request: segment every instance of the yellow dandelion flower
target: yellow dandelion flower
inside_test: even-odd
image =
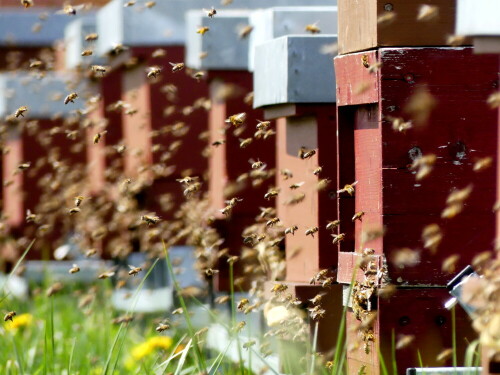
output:
[[[167,336],[155,336],[157,337],[152,337],[146,341],[134,347],[131,352],[133,359],[138,360],[142,359],[150,354],[154,351],[160,349],[167,350],[172,347],[173,341],[171,337]]]
[[[173,343],[173,341],[171,337],[167,336],[155,336],[146,341],[155,349],[160,349],[167,350],[171,348]]]
[[[31,325],[33,321],[33,317],[31,314],[25,313],[26,314],[21,314],[14,318],[13,321],[8,321],[5,326],[6,331],[11,331],[16,330],[23,327],[29,326]]]

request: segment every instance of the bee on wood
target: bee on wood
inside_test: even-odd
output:
[[[308,159],[315,155],[316,153],[316,151],[314,149],[308,150],[304,147],[299,148],[299,152],[298,156],[302,159]]]
[[[355,191],[354,186],[359,182],[357,181],[356,181],[351,184],[347,184],[341,189],[337,191],[337,194],[340,194],[346,192],[351,196],[353,195]]]
[[[153,215],[142,215],[140,218],[141,220],[148,224],[148,226],[154,225],[160,222],[161,221],[160,217]]]
[[[231,124],[236,127],[237,127],[241,125],[245,122],[247,114],[244,112],[229,116],[225,121],[226,123]]]
[[[342,234],[334,235],[336,234],[331,234],[332,238],[333,236],[333,240],[332,242],[334,245],[339,243],[345,239],[345,233],[340,233]]]
[[[314,238],[314,234],[318,232],[319,230],[320,229],[316,226],[309,228],[305,231],[305,235],[307,236],[309,235]]]
[[[64,102],[65,105],[69,103],[69,102],[74,103],[74,101],[78,96],[76,92],[72,92],[65,97]]]
[[[156,326],[155,330],[160,333],[166,330],[170,329],[170,325],[166,323],[159,323],[157,327]]]
[[[253,30],[253,26],[249,25],[246,25],[241,28],[238,33],[240,39],[244,39],[248,37]]]
[[[247,147],[252,143],[253,139],[251,138],[241,139],[241,138],[239,139],[240,143],[240,148],[245,148]]]
[[[90,33],[85,36],[85,41],[90,42],[96,41],[98,38],[98,34],[96,33]]]
[[[169,63],[172,67],[172,72],[178,72],[184,69],[185,65],[184,63],[175,63],[169,62]]]
[[[213,6],[210,10],[204,9],[204,11],[208,14],[206,15],[210,18],[213,18],[217,13],[216,9]]]
[[[317,34],[321,32],[320,28],[317,25],[318,22],[311,24],[306,25],[305,30],[306,31],[311,33],[312,34]]]
[[[147,77],[150,78],[157,78],[161,73],[161,68],[157,66],[147,67]]]
[[[22,117],[24,117],[24,112],[25,114],[28,110],[28,107],[26,106],[21,106],[15,111],[14,116],[17,118],[21,116]]]
[[[77,264],[73,264],[72,268],[70,268],[68,272],[71,274],[72,274],[76,273],[80,271],[80,269]]]
[[[93,55],[93,51],[91,49],[87,49],[81,52],[81,56],[83,56],[84,57]]]
[[[209,31],[210,29],[210,28],[206,26],[201,26],[203,27],[199,27],[196,32],[197,33],[201,35],[203,35]]]
[[[284,232],[286,234],[290,234],[294,235],[295,231],[299,230],[297,225],[293,225],[295,226],[287,227]]]
[[[137,267],[130,265],[128,266],[130,270],[128,271],[128,275],[132,276],[136,276],[138,273],[142,271],[142,269],[141,267]]]
[[[13,321],[13,317],[17,315],[15,311],[11,311],[6,314],[5,313],[4,320],[6,322],[10,320],[12,323]]]
[[[364,211],[362,211],[355,213],[355,214],[352,218],[352,222],[354,222],[356,220],[362,221],[361,220],[365,213]]]
[[[271,227],[275,225],[280,222],[280,219],[276,217],[271,219],[270,219],[266,222],[266,226],[269,227]]]

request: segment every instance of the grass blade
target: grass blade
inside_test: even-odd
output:
[[[178,365],[174,374],[175,375],[179,375],[183,367],[187,357],[187,355],[191,347],[193,340],[192,342],[192,338],[187,344],[185,348],[183,349],[182,354],[179,360]]]

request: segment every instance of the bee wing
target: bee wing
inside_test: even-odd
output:
[[[354,181],[351,185],[351,186],[355,186],[358,182],[359,181]]]
[[[31,214],[31,210],[29,209],[27,209],[26,214],[28,216],[32,215]]]
[[[72,267],[74,268],[78,267],[77,264],[73,264]]]
[[[170,62],[168,63],[172,66],[176,66],[178,64]]]
[[[131,266],[133,265],[128,265],[129,269],[133,270],[137,267]]]
[[[65,9],[63,9],[65,8],[61,9],[55,12],[55,14],[65,14]]]

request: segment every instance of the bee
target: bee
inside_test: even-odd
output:
[[[239,260],[239,257],[237,256],[231,256],[227,259],[227,263],[232,264],[233,264]]]
[[[303,185],[304,185],[305,182],[298,182],[300,183],[295,183],[289,186],[290,189],[294,190],[299,188]]]
[[[199,59],[201,60],[205,59],[208,55],[208,52],[204,51],[202,52],[200,52],[199,55]]]
[[[423,228],[422,234],[422,239],[424,243],[424,248],[428,248],[434,253],[442,239],[443,235],[440,228],[437,224],[431,224]]]
[[[243,201],[243,199],[242,198],[234,197],[229,200],[225,201],[225,203],[232,207],[233,207],[238,203]]]
[[[115,275],[115,272],[113,271],[107,271],[103,273],[101,273],[98,277],[98,279],[106,279]]]
[[[132,276],[136,276],[138,273],[142,271],[142,268],[140,267],[135,267],[131,265],[129,265],[130,270],[128,271],[128,275]]]
[[[332,230],[336,228],[340,225],[340,220],[336,220],[328,222],[327,226],[326,224],[326,229],[328,230]]]
[[[224,140],[218,140],[211,143],[211,145],[215,147],[218,147],[226,143],[226,141]]]
[[[27,223],[34,222],[36,221],[37,217],[38,216],[34,214],[28,209],[26,213],[26,217],[25,219]]]
[[[234,125],[236,127],[237,127],[241,125],[245,122],[247,114],[244,112],[229,116],[225,121],[226,123]]]
[[[247,350],[256,344],[256,340],[252,340],[254,339],[250,340],[243,344],[242,347]]]
[[[320,166],[316,168],[313,172],[314,175],[319,176],[319,175],[322,171],[322,167]]]
[[[18,165],[17,169],[21,171],[23,171],[27,169],[31,166],[31,162],[24,162],[26,163],[22,163]]]
[[[311,301],[313,305],[319,305],[322,301],[322,299],[324,295],[324,293],[319,293],[311,299],[309,299],[310,303]]]
[[[201,27],[199,27],[196,32],[197,33],[203,35],[209,31],[210,29],[209,27],[205,26]]]
[[[245,25],[247,26],[244,26],[240,29],[238,34],[240,39],[244,39],[248,37],[253,30],[253,26],[249,25]]]
[[[201,187],[201,183],[197,182],[189,186],[184,190],[183,194],[187,197],[188,197],[192,196],[195,192],[199,191]]]
[[[326,311],[323,309],[318,305],[311,309],[309,309],[311,318],[312,319],[315,321],[320,320],[318,319],[324,318]]]
[[[87,49],[81,52],[81,56],[83,56],[84,57],[93,55],[93,51],[91,49]]]
[[[153,215],[143,215],[139,218],[150,226],[156,224],[161,221],[160,217]]]
[[[260,211],[261,211],[259,215],[260,218],[265,218],[271,216],[275,214],[275,209],[272,207],[263,208],[265,207],[259,207]]]
[[[332,242],[334,245],[339,243],[345,239],[345,233],[340,233],[342,234],[334,235],[336,234],[331,234],[332,238],[333,236],[333,240]]]
[[[479,159],[474,163],[473,170],[475,172],[480,172],[490,167],[491,166],[493,162],[493,158],[491,157],[486,157],[484,158]]]
[[[101,65],[92,65],[91,68],[92,72],[102,74],[106,73],[107,69],[107,68]]]
[[[306,236],[311,235],[314,239],[314,234],[318,232],[319,230],[320,229],[316,226],[309,228],[305,231],[305,234]]]
[[[453,349],[449,348],[448,349],[444,349],[444,350],[440,352],[436,358],[437,361],[442,362],[446,361],[447,359],[451,357],[453,353]]]
[[[178,72],[184,69],[185,65],[184,63],[175,63],[169,62],[169,63],[172,67],[172,72]]]
[[[251,168],[255,170],[264,167],[265,165],[262,161],[258,160],[259,161],[253,161],[255,160],[251,159],[249,161],[251,164]]]
[[[90,33],[85,36],[85,41],[89,42],[96,41],[98,38],[98,34],[96,33]]]
[[[446,43],[449,45],[455,47],[465,44],[465,41],[466,37],[462,35],[448,35]]]
[[[72,268],[70,268],[68,272],[71,274],[72,274],[76,273],[80,271],[80,269],[77,264],[73,264]]]
[[[157,327],[156,326],[155,330],[160,333],[166,330],[170,329],[170,325],[166,323],[159,323]]]
[[[364,216],[365,212],[363,211],[362,211],[355,213],[356,214],[352,217],[352,221],[353,223],[356,219],[357,220],[361,221],[361,218]]]
[[[136,4],[136,0],[129,0],[131,1],[127,1],[124,5],[124,7],[130,7]]]
[[[334,364],[333,361],[328,361],[325,363],[325,367],[329,370],[332,370]]]
[[[264,198],[268,200],[272,198],[277,196],[279,194],[279,190],[277,189],[270,189],[264,196]]]
[[[105,131],[96,133],[93,138],[93,142],[94,144],[98,144],[103,135],[107,133],[106,129]]]
[[[289,287],[285,284],[284,284],[278,283],[280,284],[274,284],[270,291],[273,293],[281,293],[287,290],[288,288]]]
[[[149,8],[150,9],[156,5],[156,2],[154,1],[149,1],[145,3],[146,8]]]
[[[218,271],[220,270],[210,268],[206,268],[204,272],[207,277],[211,277],[220,272]]]
[[[13,321],[13,317],[17,315],[15,311],[11,311],[7,313],[4,317],[4,321],[6,322],[10,320],[12,323]]]
[[[251,138],[241,139],[241,138],[239,139],[240,143],[240,148],[245,148],[252,143],[253,139]]]
[[[268,129],[270,125],[270,121],[265,121],[257,120],[258,122],[256,126],[257,129],[260,130],[266,130]]]
[[[241,311],[245,308],[245,306],[249,304],[249,300],[247,298],[243,298],[242,301],[241,299],[237,305],[237,309]]]
[[[445,259],[444,260],[442,264],[442,271],[446,273],[451,274],[455,272],[457,264],[460,258],[460,256],[456,254],[450,256]]]
[[[280,222],[280,219],[276,217],[271,219],[270,219],[266,222],[266,226],[269,227],[271,227],[275,225]]]
[[[316,151],[312,149],[313,150],[308,150],[304,147],[301,147],[299,150],[299,154],[298,154],[301,159],[308,159],[315,155],[316,153]]]
[[[150,78],[156,78],[160,75],[161,71],[161,68],[157,66],[147,67],[147,77]]]
[[[184,313],[182,306],[181,308],[178,308],[172,311],[172,315],[179,315]]]
[[[95,249],[90,249],[86,251],[85,254],[86,257],[90,257],[96,254],[97,252],[97,250]]]
[[[129,323],[134,320],[134,317],[130,315],[123,315],[125,316],[120,316],[113,319],[112,322],[114,324],[118,324]]]
[[[204,72],[200,71],[196,72],[195,72],[192,77],[198,81],[199,82],[204,78],[205,74]]]
[[[219,211],[226,216],[229,216],[232,210],[233,206],[229,205],[225,206],[222,210],[221,208]]]
[[[176,179],[176,181],[181,183],[182,184],[188,185],[195,182],[200,177],[195,176],[195,177],[186,176],[181,179]]]
[[[25,114],[28,110],[28,107],[26,106],[20,106],[15,112],[14,116],[17,118],[21,116],[22,117],[24,117],[24,112]]]
[[[377,23],[382,26],[386,26],[391,24],[396,18],[396,13],[394,12],[387,12],[382,15],[380,15],[377,19]]]
[[[306,25],[305,30],[306,31],[311,33],[312,34],[317,34],[321,32],[320,28],[317,26],[317,22],[313,24],[310,24]]]
[[[74,101],[78,96],[76,92],[72,92],[65,97],[64,102],[65,105],[69,103],[69,102],[74,103]]]
[[[49,287],[46,292],[47,297],[49,297],[57,293],[63,289],[63,284],[60,282],[56,282]]]
[[[494,109],[500,106],[500,92],[495,92],[489,96],[487,100],[487,104],[489,104],[490,108]]]
[[[34,5],[34,1],[32,0],[21,0],[21,4],[26,8],[29,8],[33,6]]]
[[[429,154],[421,157],[414,160],[410,168],[412,170],[418,170],[415,178],[418,181],[428,176],[432,171],[434,165],[437,159],[437,156],[433,154]]]
[[[293,177],[293,172],[288,169],[282,169],[281,171],[280,169],[280,173],[284,178],[284,180],[287,180]]]
[[[80,212],[82,210],[78,207],[73,207],[75,208],[72,208],[68,211],[70,215],[72,215]]]
[[[346,192],[351,196],[353,195],[355,190],[354,187],[358,182],[359,181],[356,181],[351,184],[347,184],[341,189],[337,191],[337,194],[340,194]]]
[[[414,335],[401,335],[398,339],[397,343],[396,344],[396,350],[399,350],[407,347],[414,341],[415,337]]]
[[[327,178],[326,178],[319,180],[316,186],[316,188],[318,191],[322,191],[322,190],[326,189],[326,187],[330,184],[331,180]]]
[[[56,14],[61,14],[72,15],[72,16],[76,15],[77,11],[78,11],[84,8],[84,4],[82,4],[77,6],[73,6],[69,4],[67,4],[62,7],[64,8],[56,12]]]
[[[33,59],[31,59],[30,62],[29,66],[30,70],[32,68],[36,69],[41,67],[43,64],[43,62],[39,60]]]
[[[296,194],[289,199],[283,204],[287,205],[295,205],[301,203],[305,198],[305,194],[303,193],[298,193],[300,194]]]
[[[230,298],[230,296],[226,295],[224,296],[220,296],[215,299],[215,303],[219,304],[223,304],[228,302]]]
[[[244,321],[240,321],[242,322],[238,322],[234,328],[234,330],[237,334],[238,333],[246,326],[246,322]]]
[[[431,5],[425,4],[424,4],[420,6],[417,17],[417,21],[421,21],[426,22],[436,20],[439,16],[439,7]]]
[[[285,229],[284,233],[286,234],[290,234],[294,235],[295,231],[299,230],[298,229],[298,226],[296,225],[289,227]]]
[[[207,16],[210,18],[213,18],[217,13],[216,9],[213,6],[210,10],[204,9],[205,12],[207,12]]]
[[[412,121],[404,121],[404,119],[399,117],[395,118],[390,117],[388,118],[392,123],[392,129],[399,132],[404,133],[413,127],[413,125]]]

